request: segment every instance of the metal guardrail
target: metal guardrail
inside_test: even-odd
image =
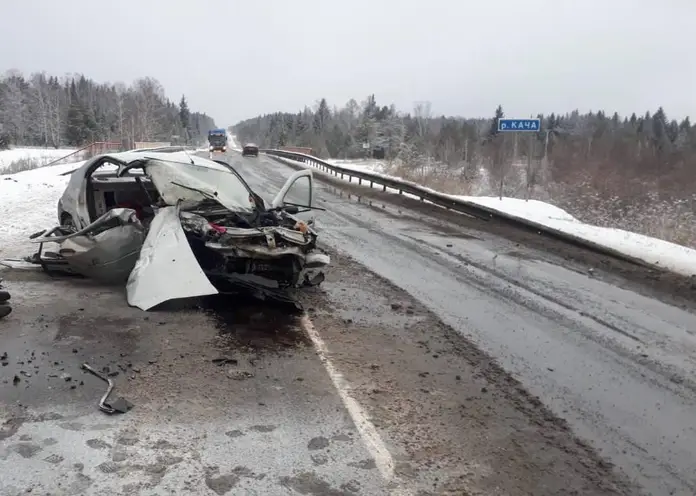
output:
[[[194,152],[198,149],[194,146],[184,145],[170,145],[168,146],[149,148],[137,148],[127,151],[140,152],[145,152],[168,153],[174,153],[183,151]]]
[[[55,159],[40,167],[47,167],[58,164],[64,160],[71,157],[75,157],[82,152],[87,151],[93,151],[95,147],[99,147],[104,148],[104,152],[109,146],[113,146],[117,147],[120,146],[120,143],[110,142],[93,142],[57,159]]]
[[[260,152],[285,163],[283,159],[299,162],[317,169],[329,175],[352,182],[352,178],[357,178],[358,184],[372,188],[376,185],[382,187],[382,191],[389,189],[398,190],[398,194],[406,193],[441,207],[487,221],[494,219],[519,227],[535,231],[541,235],[545,235],[552,238],[630,263],[659,270],[667,270],[639,258],[630,256],[616,250],[563,231],[549,227],[537,222],[464,200],[454,198],[407,181],[366,172],[354,170],[331,164],[316,157],[299,153],[273,149],[261,149]]]

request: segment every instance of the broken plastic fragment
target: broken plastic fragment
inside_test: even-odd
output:
[[[218,233],[223,234],[227,232],[227,229],[224,227],[211,222],[209,222],[209,226]]]
[[[298,230],[304,234],[307,234],[308,230],[308,226],[305,222],[301,221],[299,221],[295,224],[294,228],[297,230]]]

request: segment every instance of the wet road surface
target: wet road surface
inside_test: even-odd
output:
[[[108,288],[82,279],[54,278],[31,271],[2,271],[15,311],[0,326],[0,494],[133,494],[348,495],[637,494],[636,490],[522,386],[527,386],[586,439],[607,438],[597,445],[633,478],[656,494],[693,494],[689,465],[693,460],[693,436],[686,410],[691,406],[690,313],[605,282],[610,277],[597,270],[589,277],[585,268],[474,229],[465,229],[414,210],[379,202],[370,207],[332,186],[317,184],[319,201],[318,227],[332,252],[332,266],[322,287],[299,296],[308,313],[297,315],[282,307],[220,298],[184,302],[147,314],[126,306],[123,288]],[[257,191],[270,200],[293,169],[267,158],[246,158],[230,153],[228,157]],[[106,384],[78,369],[84,361],[110,374],[116,383],[115,396],[125,396],[136,407],[122,416],[107,416],[96,409]],[[493,355],[523,383],[510,376],[474,343]],[[631,471],[633,460],[643,465]]]
[[[42,273],[18,272],[4,273],[13,296],[15,312],[2,323],[0,401],[0,495],[24,494],[30,488],[34,494],[182,494],[183,490],[197,494],[291,494],[290,487],[302,494],[355,494],[349,490],[359,488],[359,494],[387,494],[387,482],[383,480],[323,366],[300,326],[299,318],[264,306],[245,305],[233,312],[229,301],[203,301],[200,307],[145,313],[126,306],[122,290],[101,287],[80,279],[48,280]],[[114,395],[124,397],[136,405],[125,415],[109,416],[97,411],[97,401],[106,390],[106,383],[78,369],[83,362],[110,373],[117,385]],[[26,311],[35,307],[39,315]]]
[[[496,359],[557,414],[568,420],[575,432],[592,443],[649,494],[696,495],[696,406],[695,398],[696,316],[691,308],[680,308],[640,294],[620,284],[620,280],[598,267],[577,266],[549,253],[535,251],[477,229],[463,229],[413,209],[361,197],[318,179],[316,190],[316,203],[328,211],[315,213],[323,241],[401,287],[458,332],[472,340]],[[294,169],[267,157],[246,158],[231,154],[229,159],[256,190],[270,199]],[[324,177],[315,170],[316,179]]]

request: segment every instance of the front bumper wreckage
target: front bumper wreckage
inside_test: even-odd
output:
[[[315,235],[299,220],[294,229],[278,226],[247,228],[217,226],[199,215],[181,210],[178,205],[159,208],[149,224],[138,219],[135,210],[124,208],[112,209],[82,230],[71,232],[60,226],[33,235],[31,241],[39,245],[39,251],[26,260],[42,266],[47,272],[75,274],[109,283],[126,283],[127,303],[146,311],[166,301],[224,293],[250,293],[258,298],[291,301],[285,289],[319,284],[325,279],[323,270],[330,262],[330,257],[315,247]],[[45,243],[56,243],[59,249],[51,251],[45,249]]]

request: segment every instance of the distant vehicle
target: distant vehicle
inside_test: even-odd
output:
[[[219,151],[224,152],[227,150],[227,133],[225,129],[213,129],[208,131],[209,151],[211,152]]]
[[[242,150],[242,156],[253,156],[258,157],[259,151],[259,149],[257,145],[252,143],[249,143],[245,144]]]

